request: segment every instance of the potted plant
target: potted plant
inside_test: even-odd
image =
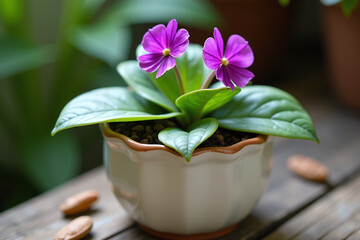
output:
[[[117,70],[130,87],[113,87],[94,90],[76,97],[65,106],[59,117],[52,134],[68,128],[100,123],[105,140],[104,163],[114,192],[121,204],[142,229],[162,238],[179,239],[189,238],[206,239],[220,236],[232,230],[251,210],[266,187],[271,167],[272,157],[271,150],[272,136],[278,136],[318,141],[311,119],[295,98],[282,90],[267,86],[251,86],[247,83],[255,76],[247,68],[254,62],[254,55],[247,41],[239,35],[231,35],[225,48],[220,31],[215,27],[214,36],[206,40],[203,48],[198,45],[189,44],[189,33],[184,29],[177,30],[177,23],[174,18],[166,25],[159,24],[148,30],[137,50],[138,60],[126,61],[119,64]],[[212,83],[215,76],[220,82]]]

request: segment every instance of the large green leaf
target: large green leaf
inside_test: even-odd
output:
[[[177,109],[173,103],[159,90],[147,73],[140,68],[138,62],[134,60],[126,61],[119,64],[117,68],[118,71],[128,85],[133,88],[135,92],[136,92],[141,96],[159,105],[172,112],[177,111]]]
[[[24,139],[22,139],[20,147],[18,150],[23,169],[26,175],[29,179],[38,189],[42,191],[50,189],[74,177],[79,173],[80,167],[80,147],[75,137],[70,133],[66,133],[60,134],[55,137],[51,137],[48,133],[42,132],[33,132],[33,134],[27,134]]]
[[[196,147],[198,146],[212,135],[216,130],[218,126],[217,120],[213,118],[206,118],[196,122],[190,126],[187,132],[181,129],[177,128],[167,128],[161,131],[158,136],[160,141],[167,146],[174,149],[178,152],[189,162],[191,159],[192,154]]]
[[[52,47],[47,46],[43,47],[37,47],[27,43],[22,40],[18,39],[12,37],[0,36],[0,79],[8,77],[43,65],[49,63],[53,60],[53,51]]]
[[[211,116],[218,119],[220,127],[238,131],[244,131],[264,134],[292,138],[313,140],[319,142],[311,119],[307,113],[293,96],[277,88],[266,86],[249,86],[242,89],[241,93],[236,95],[232,100],[214,112]]]
[[[189,121],[193,122],[197,120],[218,108],[230,101],[236,94],[240,92],[240,88],[236,87],[233,92],[230,88],[205,89],[190,92],[179,97],[176,102],[177,107],[187,116]]]
[[[148,101],[139,97],[136,93],[130,91],[126,88],[118,87],[111,87],[107,88],[102,88],[85,93],[75,98],[65,106],[60,115],[52,132],[52,135],[62,130],[74,127],[89,125],[105,122],[134,121],[149,120],[162,119],[174,117],[181,115],[180,113],[164,113],[163,109]]]

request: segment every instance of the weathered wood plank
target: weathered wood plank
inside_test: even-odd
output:
[[[100,198],[90,211],[83,214],[90,215],[93,219],[94,223],[90,238],[93,239],[103,239],[113,235],[133,225],[133,221],[129,219],[123,208],[122,208],[113,195],[108,185],[104,169],[98,168],[72,181],[65,185],[44,194],[5,212],[0,215],[0,239],[26,239],[30,240],[41,239],[52,239],[57,231],[58,231],[75,217],[64,217],[58,209],[61,202],[69,196],[84,190],[91,189],[97,189],[100,194]]]
[[[111,238],[108,239],[111,240],[119,240],[123,239],[140,240],[152,240],[159,239],[146,233],[141,230],[135,225],[129,230],[123,232],[114,236]]]
[[[345,185],[341,185],[337,188],[317,201],[309,207],[285,223],[278,229],[267,237],[265,239],[269,240],[286,239],[319,239],[325,237],[324,239],[344,239],[359,228],[360,228],[359,218],[360,210],[360,175]]]
[[[339,239],[345,239],[350,236],[358,230],[360,230],[360,215],[359,208],[354,216],[353,216],[348,220],[327,234],[324,238],[324,240]]]
[[[348,238],[345,239],[349,240],[359,240],[360,238],[360,229],[350,235]]]

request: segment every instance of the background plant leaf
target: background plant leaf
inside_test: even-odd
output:
[[[278,0],[279,4],[284,7],[288,6],[290,2],[290,0]]]
[[[49,136],[48,132],[34,132],[34,134],[26,136],[21,143],[20,159],[25,173],[30,181],[37,187],[37,189],[42,191],[50,189],[77,175],[80,169],[80,147],[75,137],[70,133],[64,133],[54,137]]]
[[[167,146],[174,149],[178,152],[189,162],[191,159],[192,154],[196,147],[198,146],[212,135],[216,130],[218,126],[217,120],[213,118],[205,118],[207,119],[202,119],[189,126],[188,132],[178,128],[167,128],[161,131],[158,136],[160,141]]]
[[[89,125],[105,122],[138,121],[162,119],[174,117],[181,115],[180,113],[167,113],[162,109],[156,105],[140,97],[135,93],[130,91],[126,88],[118,87],[109,87],[95,90],[85,93],[75,98],[66,105],[60,115],[52,132],[52,135],[62,130],[74,127]]]
[[[0,36],[0,79],[15,75],[23,72],[43,65],[49,63],[53,60],[53,48],[49,46],[45,46],[39,47],[33,46],[22,40],[13,37],[5,36]]]
[[[4,0],[0,0],[0,18],[6,26],[7,25],[11,25],[13,26],[19,22],[23,13],[23,5],[21,1],[22,0],[14,0],[10,1]]]
[[[157,87],[153,82],[148,73],[142,70],[139,66],[138,61],[134,60],[123,62],[118,65],[117,69],[119,73],[128,85],[133,88],[135,92],[136,92],[141,96],[150,101],[155,103],[172,112],[177,111],[176,107]]]
[[[87,14],[90,15],[94,14],[101,6],[105,1],[106,0],[83,0],[81,1],[80,2],[82,11]]]
[[[75,47],[89,55],[102,60],[114,68],[120,61],[129,57],[131,46],[131,32],[129,28],[121,26],[118,22],[108,21],[102,21],[95,24],[88,26],[78,26],[73,28],[69,36],[69,40]]]
[[[270,135],[292,138],[312,140],[316,142],[319,142],[311,119],[307,113],[293,96],[277,88],[266,86],[249,86],[242,89],[241,93],[236,95],[232,100],[214,112],[211,116],[218,119],[220,127],[238,131],[244,131]]]
[[[177,107],[187,116],[189,117],[190,123],[197,120],[218,108],[230,101],[236,94],[240,92],[240,88],[236,87],[233,92],[230,88],[205,89],[190,92],[179,97],[176,102]]]
[[[342,9],[343,11],[346,16],[350,16],[354,9],[358,6],[359,2],[359,0],[343,0],[341,1]]]
[[[107,63],[111,66],[114,66],[122,60],[126,59],[129,55],[131,48],[131,42],[132,38],[131,33],[130,26],[135,24],[146,23],[153,23],[166,22],[175,17],[182,24],[204,28],[208,28],[215,25],[220,22],[220,17],[216,10],[207,1],[201,0],[194,1],[190,0],[184,0],[180,1],[174,0],[152,0],[150,5],[147,0],[123,0],[111,5],[106,13],[101,16],[94,24],[78,26],[72,30],[69,40],[74,46],[89,55],[97,58]],[[98,0],[92,5],[88,3],[82,5],[85,10],[93,12],[102,2]]]
[[[152,0],[150,5],[148,0],[124,0],[117,3],[108,13],[105,17],[118,21],[125,21],[130,24],[147,23],[153,23],[166,22],[175,17],[182,24],[199,27],[200,28],[210,28],[220,22],[220,18],[218,13],[214,7],[208,2],[204,0],[199,0],[195,1],[191,0],[184,0],[180,1],[176,0]]]

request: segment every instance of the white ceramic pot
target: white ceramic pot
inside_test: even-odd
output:
[[[243,141],[231,146],[218,148],[212,147],[196,149],[190,163],[186,162],[177,152],[163,145],[147,144],[138,143],[124,136],[114,132],[105,123],[102,129],[105,141],[104,158],[104,164],[114,192],[118,200],[136,222],[145,230],[160,237],[171,238],[199,235],[206,239],[222,235],[234,229],[239,222],[248,215],[258,200],[267,185],[272,165],[272,138],[263,135]]]

